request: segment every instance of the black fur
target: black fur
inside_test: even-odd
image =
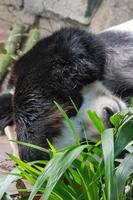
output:
[[[12,100],[12,95],[8,93],[6,94],[4,94],[0,96],[0,129],[4,129],[7,125],[12,125],[13,123],[13,115]]]
[[[34,48],[25,55],[16,63],[17,67],[21,66],[20,73],[16,86],[14,101],[15,121],[17,132],[18,140],[41,145],[42,146],[47,147],[46,137],[52,142],[52,138],[60,134],[61,118],[54,105],[53,101],[57,101],[61,105],[67,110],[69,115],[73,114],[70,108],[70,103],[69,96],[73,99],[77,106],[80,107],[82,100],[79,92],[83,86],[97,79],[101,79],[105,63],[105,53],[103,45],[95,35],[87,33],[86,32],[74,29],[63,29],[60,31],[55,33],[51,36],[42,40],[36,44]],[[44,155],[31,148],[26,148],[23,146],[19,146],[20,158],[28,160],[40,158],[41,159]],[[52,117],[55,109],[56,115]]]
[[[61,30],[46,38],[41,40],[27,53],[19,59],[14,68],[13,73],[15,76],[15,84],[16,88],[13,102],[14,114],[14,122],[16,126],[17,136],[18,140],[39,145],[47,148],[48,146],[46,140],[47,137],[52,143],[52,138],[53,138],[59,135],[62,124],[62,118],[59,111],[55,106],[53,101],[57,101],[67,112],[69,116],[76,115],[71,105],[69,97],[71,97],[79,109],[82,103],[82,98],[80,92],[83,87],[84,86],[96,80],[100,80],[115,93],[117,94],[116,90],[117,86],[117,80],[115,87],[111,87],[109,83],[110,81],[114,82],[113,73],[115,77],[115,69],[110,76],[108,71],[109,61],[109,56],[114,55],[117,48],[119,47],[116,44],[116,49],[108,44],[108,39],[107,35],[103,33],[95,35],[78,29],[68,28]],[[28,161],[45,158],[46,155],[34,149],[19,145],[19,152],[22,159]],[[115,56],[112,58],[110,67],[115,66]],[[119,59],[122,68],[126,64]],[[112,35],[108,37],[116,37]],[[128,87],[126,84],[126,88],[128,91]],[[3,126],[4,120],[2,123],[2,128]],[[131,87],[133,93],[133,86],[132,88]]]

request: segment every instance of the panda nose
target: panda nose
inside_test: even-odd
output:
[[[115,111],[110,107],[104,107],[103,110],[103,120],[107,128],[113,128],[113,126],[110,121],[110,117],[114,115],[117,111]]]
[[[114,111],[112,108],[108,107],[104,107],[103,110],[103,111],[108,119],[118,111]]]

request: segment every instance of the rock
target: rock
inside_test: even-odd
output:
[[[23,7],[23,1],[21,0],[16,0],[18,1],[14,0],[9,0],[11,6],[12,4],[14,7],[15,8],[18,10],[22,9]]]
[[[4,0],[1,0],[0,2],[0,6],[3,5],[4,5]]]
[[[13,10],[12,13],[15,19],[15,22],[18,23],[24,24],[26,27],[26,25],[30,25],[34,23],[35,17],[36,16],[32,16],[24,10]]]
[[[0,12],[1,14],[0,19],[0,23],[1,27],[0,28],[0,32],[5,32],[6,35],[6,31],[8,32],[13,23],[18,23],[26,25],[33,24],[34,20],[34,16],[32,16],[23,9],[18,9],[18,10],[13,7],[14,6],[8,7],[9,6],[0,5]],[[2,26],[2,30],[1,28]]]
[[[131,19],[133,19],[133,0],[110,0],[103,0],[103,1],[100,7],[97,11],[91,22],[89,29],[90,29],[95,32],[101,31],[112,26],[122,23]]]
[[[25,11],[33,15],[41,15],[44,9],[44,1],[46,0],[25,0],[24,3],[24,7]]]
[[[34,14],[41,14],[41,16],[49,18],[55,18],[71,20],[82,24],[86,25],[90,23],[92,17],[100,4],[101,0],[95,0],[91,1],[85,0],[72,0],[74,1],[68,0],[38,0],[40,1],[32,0],[25,0],[25,8],[27,11],[33,15]]]
[[[74,1],[68,0],[52,0],[54,1],[45,0],[44,3],[44,11],[43,16],[47,16],[49,17],[51,13],[52,13],[58,16],[62,19],[68,19],[76,21],[83,24],[89,24],[90,20],[88,16],[85,15],[87,10],[88,1],[87,0],[81,1],[83,0],[72,0]]]
[[[40,21],[40,26],[41,30],[45,30],[46,34],[48,34],[55,30],[56,30],[65,25],[66,26],[70,25],[75,26],[81,27],[86,29],[90,29],[95,32],[97,32],[107,28],[111,26],[116,25],[133,18],[133,0],[103,0],[55,0],[0,0],[0,7],[4,7],[9,10],[10,14],[6,12],[0,11],[2,18],[7,15],[7,19],[11,22],[21,22],[25,24],[32,24],[39,15]]]
[[[5,172],[6,173],[14,169],[15,165],[14,162],[9,159],[5,159],[5,157],[0,156],[0,172],[3,176]]]

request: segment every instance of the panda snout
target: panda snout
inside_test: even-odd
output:
[[[104,107],[102,111],[103,115],[104,117],[105,115],[105,119],[106,117],[108,121],[109,120],[111,116],[112,116],[116,113],[120,111],[119,109],[110,107]]]
[[[104,106],[103,111],[108,118],[109,118],[113,115],[114,115],[116,111],[114,111],[114,109],[110,107],[105,107]]]
[[[114,115],[116,113],[120,111],[119,109],[114,108],[107,106],[109,107],[104,107],[102,111],[103,114],[101,115],[104,117],[102,117],[105,124],[107,128],[109,128],[113,127],[113,126],[110,121],[110,117]]]

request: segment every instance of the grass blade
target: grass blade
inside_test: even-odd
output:
[[[41,172],[40,172],[34,168],[30,166],[30,164],[24,162],[15,156],[10,154],[7,154],[11,159],[15,161],[18,165],[24,167],[22,168],[28,171],[26,172],[33,173],[34,173],[35,176],[40,175]]]
[[[66,113],[62,108],[57,102],[54,102],[57,107],[61,113],[64,117],[66,121],[69,126],[70,129],[77,144],[80,144],[80,141],[75,129],[73,125],[71,120],[70,119],[67,115]]]
[[[98,132],[98,133],[102,133],[105,129],[104,125],[101,119],[96,113],[96,112],[90,110],[88,111],[87,112],[89,118],[92,122]]]
[[[83,119],[82,118],[81,114],[78,110],[77,106],[76,105],[70,96],[70,100],[73,106],[77,113],[77,115],[80,121],[81,126],[83,130],[83,133],[85,137],[86,143],[88,144],[87,132],[87,128]]]
[[[8,187],[10,186],[12,182],[17,180],[21,178],[14,175],[8,175],[4,181],[3,180],[3,184],[1,184],[0,193],[0,198],[1,200],[5,192],[7,192]],[[11,173],[18,174],[20,174],[20,171],[19,170],[15,168],[15,169],[12,170]]]
[[[87,145],[83,145],[75,148],[70,149],[62,155],[62,163],[58,162],[56,167],[56,171],[54,171],[51,175],[49,179],[43,195],[43,199],[46,200],[48,199],[51,192],[54,187],[60,178],[66,170],[72,163],[83,150],[86,146]]]
[[[118,190],[119,198],[121,200],[123,195],[125,185],[128,178],[131,173],[133,173],[133,154],[130,154],[126,156],[118,167],[116,171],[116,182]]]
[[[37,145],[29,143],[19,141],[15,140],[9,140],[9,141],[19,144],[29,147],[39,150],[48,154],[50,153],[50,150],[47,149],[43,147],[41,147]]]
[[[47,200],[48,199],[51,192],[58,181],[62,175],[66,170],[72,163],[73,161],[80,153],[86,146],[87,145],[81,145],[83,146],[73,147],[66,151],[65,152],[59,153],[49,161],[49,162],[42,173],[38,178],[35,185],[34,186],[31,194],[30,195],[29,200],[32,200],[39,189],[48,178],[48,181],[43,195],[43,199]]]
[[[117,137],[115,141],[114,147],[115,151],[115,157],[120,154],[129,143],[129,142],[133,141],[133,121],[128,121],[125,125],[120,128],[122,129],[119,129],[119,132]]]
[[[105,172],[106,186],[107,198],[108,200],[112,200],[113,198],[113,193],[115,192],[113,186],[113,184],[114,180],[113,182],[114,170],[114,143],[113,139],[114,141],[113,134],[113,129],[109,129],[105,130],[101,135],[102,143],[103,154],[104,156]]]

